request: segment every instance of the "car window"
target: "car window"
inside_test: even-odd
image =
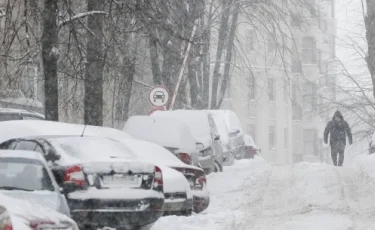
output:
[[[52,181],[45,167],[40,161],[32,159],[18,158],[10,158],[0,158],[0,190],[25,190],[29,191],[44,190],[54,191]]]
[[[42,145],[37,144],[34,150],[32,150],[43,154],[44,152],[42,147],[40,146]]]
[[[16,146],[18,142],[17,140],[11,140],[4,142],[0,144],[0,149],[15,149]]]
[[[37,145],[37,143],[32,141],[20,141],[16,147],[17,150],[25,150],[34,151],[36,149]]]

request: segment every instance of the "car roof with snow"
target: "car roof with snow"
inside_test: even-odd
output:
[[[211,144],[211,129],[210,124],[208,118],[208,112],[205,110],[175,110],[171,111],[157,111],[152,114],[152,116],[158,116],[176,119],[186,124],[189,128],[193,136],[197,142],[202,142],[205,146]]]
[[[38,152],[22,150],[0,150],[0,157],[11,157],[20,158],[31,159],[40,161],[45,162],[43,155]]]
[[[177,148],[180,152],[192,153],[196,152],[196,144],[194,139],[188,126],[182,122],[176,119],[163,117],[151,116],[133,116],[128,119],[125,125],[123,130],[127,133],[138,139],[147,141],[155,143],[165,147]]]

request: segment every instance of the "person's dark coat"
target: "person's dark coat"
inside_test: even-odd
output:
[[[324,132],[324,141],[327,145],[328,141],[328,137],[330,133],[330,145],[332,146],[340,143],[341,144],[346,145],[346,135],[348,136],[349,144],[352,144],[352,135],[351,130],[348,124],[344,119],[340,111],[336,111],[332,119],[327,125]],[[339,121],[335,120],[335,117],[339,117],[340,119]]]

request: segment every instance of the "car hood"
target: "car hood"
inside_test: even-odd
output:
[[[169,167],[165,166],[157,166],[161,168],[162,172],[163,179],[164,185],[164,193],[186,192],[188,197],[191,197],[191,191],[190,186],[187,180],[183,174]]]
[[[59,211],[60,202],[59,195],[58,193],[47,191],[36,191],[32,192],[24,191],[8,191],[0,190],[0,193],[12,198],[14,198],[22,200],[27,200],[29,203],[34,204],[38,204],[47,207],[56,211]]]

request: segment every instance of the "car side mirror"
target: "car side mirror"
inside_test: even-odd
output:
[[[220,135],[216,134],[215,133],[214,138],[215,141],[220,140]]]
[[[79,190],[79,188],[77,184],[70,182],[65,182],[64,184],[63,182],[62,189],[62,193],[66,194],[74,192],[78,190]]]

